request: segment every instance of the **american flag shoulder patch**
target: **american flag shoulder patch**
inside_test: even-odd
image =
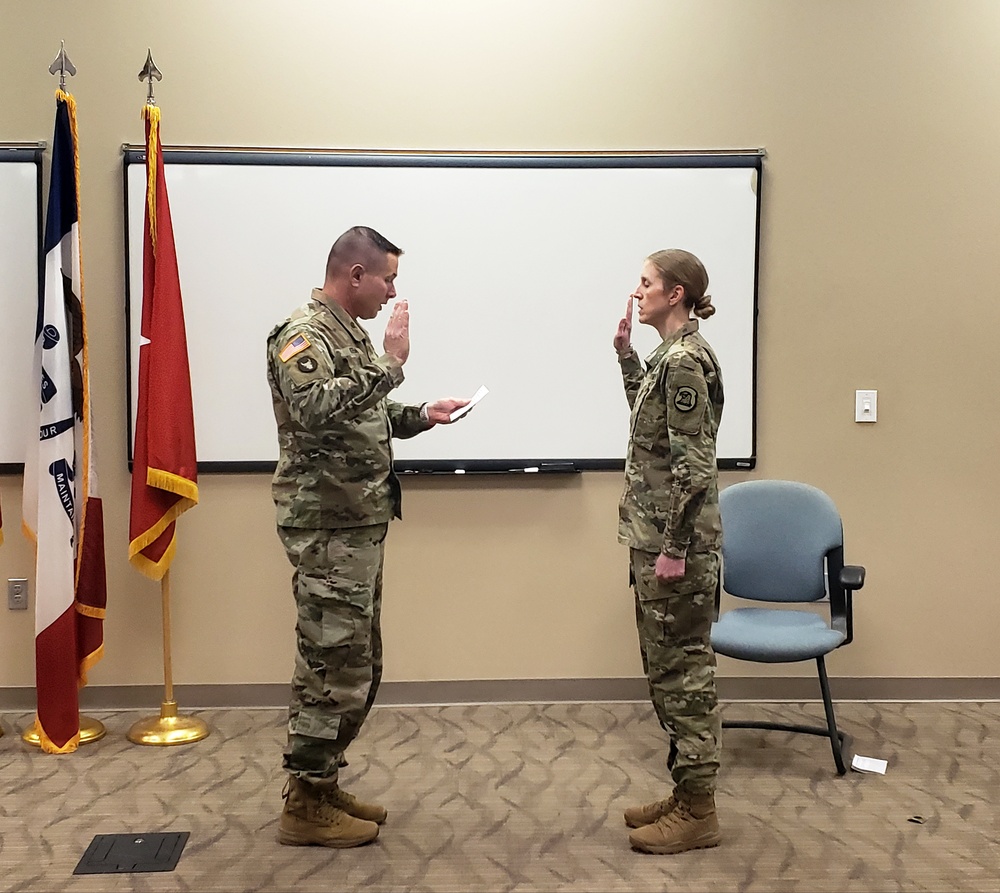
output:
[[[296,355],[310,346],[310,343],[304,335],[300,334],[293,339],[280,351],[279,356],[282,362],[286,362]]]

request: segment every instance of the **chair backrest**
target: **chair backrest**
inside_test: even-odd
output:
[[[826,595],[824,572],[828,554],[837,549],[842,564],[843,531],[840,516],[831,498],[818,488],[799,482],[775,480],[754,480],[730,485],[720,492],[723,545],[723,589],[731,595],[761,601],[788,602],[817,601]]]

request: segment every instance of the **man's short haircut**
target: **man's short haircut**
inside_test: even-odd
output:
[[[390,254],[398,257],[404,253],[402,249],[395,245],[371,227],[355,226],[343,233],[334,243],[329,253],[326,268],[328,276],[340,266],[349,267],[358,262],[370,266],[375,257]]]

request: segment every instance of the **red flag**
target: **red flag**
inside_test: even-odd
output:
[[[106,590],[102,504],[98,494],[91,419],[88,345],[79,234],[79,171],[75,100],[60,90],[57,97],[50,184],[44,237],[45,259],[44,289],[39,299],[33,373],[39,396],[39,412],[25,463],[23,502],[24,530],[36,545],[36,726],[43,751],[61,753],[75,750],[79,742],[78,688],[86,683],[86,671],[102,657]]]
[[[169,568],[175,552],[175,520],[198,502],[195,436],[191,390],[181,292],[159,135],[160,108],[148,104],[143,111],[146,127],[147,159],[147,196],[144,230],[143,293],[137,406],[131,493],[129,559],[135,567],[150,578],[160,580]]]

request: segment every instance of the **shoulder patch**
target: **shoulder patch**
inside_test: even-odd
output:
[[[703,377],[693,370],[679,366],[669,375],[667,383],[667,421],[668,427],[685,434],[694,435],[700,432],[707,408],[708,392]]]
[[[674,390],[673,399],[673,407],[680,412],[689,412],[694,410],[698,404],[698,393],[696,389],[688,385],[681,385]]]
[[[278,355],[281,362],[286,362],[311,345],[305,335],[299,334],[285,345]]]

